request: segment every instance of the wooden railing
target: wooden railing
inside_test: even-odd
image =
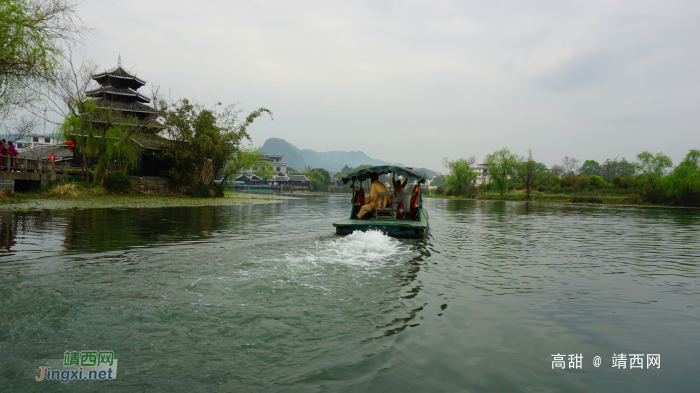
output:
[[[81,166],[72,166],[68,163],[62,162],[52,162],[39,159],[35,159],[23,157],[13,157],[9,156],[0,156],[0,170],[5,171],[10,171],[24,173],[73,173],[77,174],[82,173],[83,169]]]

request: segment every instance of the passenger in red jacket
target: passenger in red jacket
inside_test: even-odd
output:
[[[19,172],[18,168],[17,167],[18,163],[16,158],[18,155],[17,151],[12,141],[8,141],[8,152],[10,156],[12,161],[11,164],[14,169]]]

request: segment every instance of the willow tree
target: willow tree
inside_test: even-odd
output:
[[[504,195],[507,188],[508,181],[515,173],[515,168],[519,158],[507,148],[503,148],[486,156],[486,162],[490,179],[495,184],[499,191],[500,195]]]
[[[453,193],[459,196],[464,195],[471,197],[476,196],[476,189],[472,182],[477,178],[477,174],[472,167],[476,162],[476,158],[472,156],[467,159],[462,159],[450,160],[444,157],[444,165],[448,168],[449,172],[444,179],[446,184],[449,186]]]
[[[669,200],[669,203],[688,206],[700,206],[700,150],[696,149],[692,149],[686,156],[683,161],[666,176],[658,179],[659,185]]]
[[[640,177],[645,179],[653,186],[656,179],[664,176],[668,173],[669,169],[673,167],[672,160],[667,156],[660,152],[655,155],[647,151],[644,151],[636,156],[639,161],[636,165],[637,170],[640,172]]]
[[[60,127],[61,135],[65,140],[80,141],[76,145],[77,149],[95,161],[94,172],[94,181],[102,185],[106,175],[111,171],[117,170],[127,173],[134,171],[141,153],[141,147],[135,142],[134,138],[142,134],[153,134],[161,129],[155,121],[155,114],[145,119],[140,119],[134,116],[128,116],[118,111],[98,107],[94,102],[89,100],[80,104],[82,113],[77,114],[69,113]]]
[[[249,146],[241,146],[230,158],[225,165],[219,172],[216,179],[223,179],[226,174],[236,174],[241,173],[246,170],[252,169],[256,175],[260,176],[264,181],[268,180],[278,172],[272,172],[272,165],[269,161],[262,160],[264,154],[260,152],[260,148]],[[222,180],[222,186],[224,183]]]
[[[6,128],[6,122],[12,123],[16,120],[21,124],[22,118],[16,119],[16,114],[22,109],[27,109],[33,101],[37,100],[41,89],[53,81],[54,72],[61,67],[67,48],[78,43],[89,30],[81,21],[76,11],[76,4],[68,0],[1,0],[0,5],[0,126]]]

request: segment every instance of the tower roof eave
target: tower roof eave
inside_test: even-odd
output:
[[[126,81],[134,81],[138,86],[137,88],[146,84],[147,82],[129,73],[121,67],[121,64],[109,70],[106,70],[101,73],[92,75],[92,79],[93,79],[99,82],[100,79],[108,78],[112,78],[119,79]]]
[[[87,91],[86,92],[87,97],[96,97],[102,94],[109,94],[125,96],[130,97],[134,97],[135,100],[144,103],[150,103],[150,99],[143,95],[130,88],[117,88],[109,86],[101,86],[101,87]]]
[[[150,114],[158,111],[152,107],[136,102],[132,103],[128,103],[108,101],[103,99],[95,99],[94,101],[98,108],[110,109],[123,112],[144,113]]]

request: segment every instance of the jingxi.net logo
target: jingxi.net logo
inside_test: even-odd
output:
[[[117,366],[118,360],[114,358],[114,351],[91,351],[65,351],[63,360],[55,360],[49,361],[47,366],[39,366],[39,375],[35,376],[35,381],[52,380],[60,381],[64,383],[74,380],[112,380],[116,378],[117,374]]]

